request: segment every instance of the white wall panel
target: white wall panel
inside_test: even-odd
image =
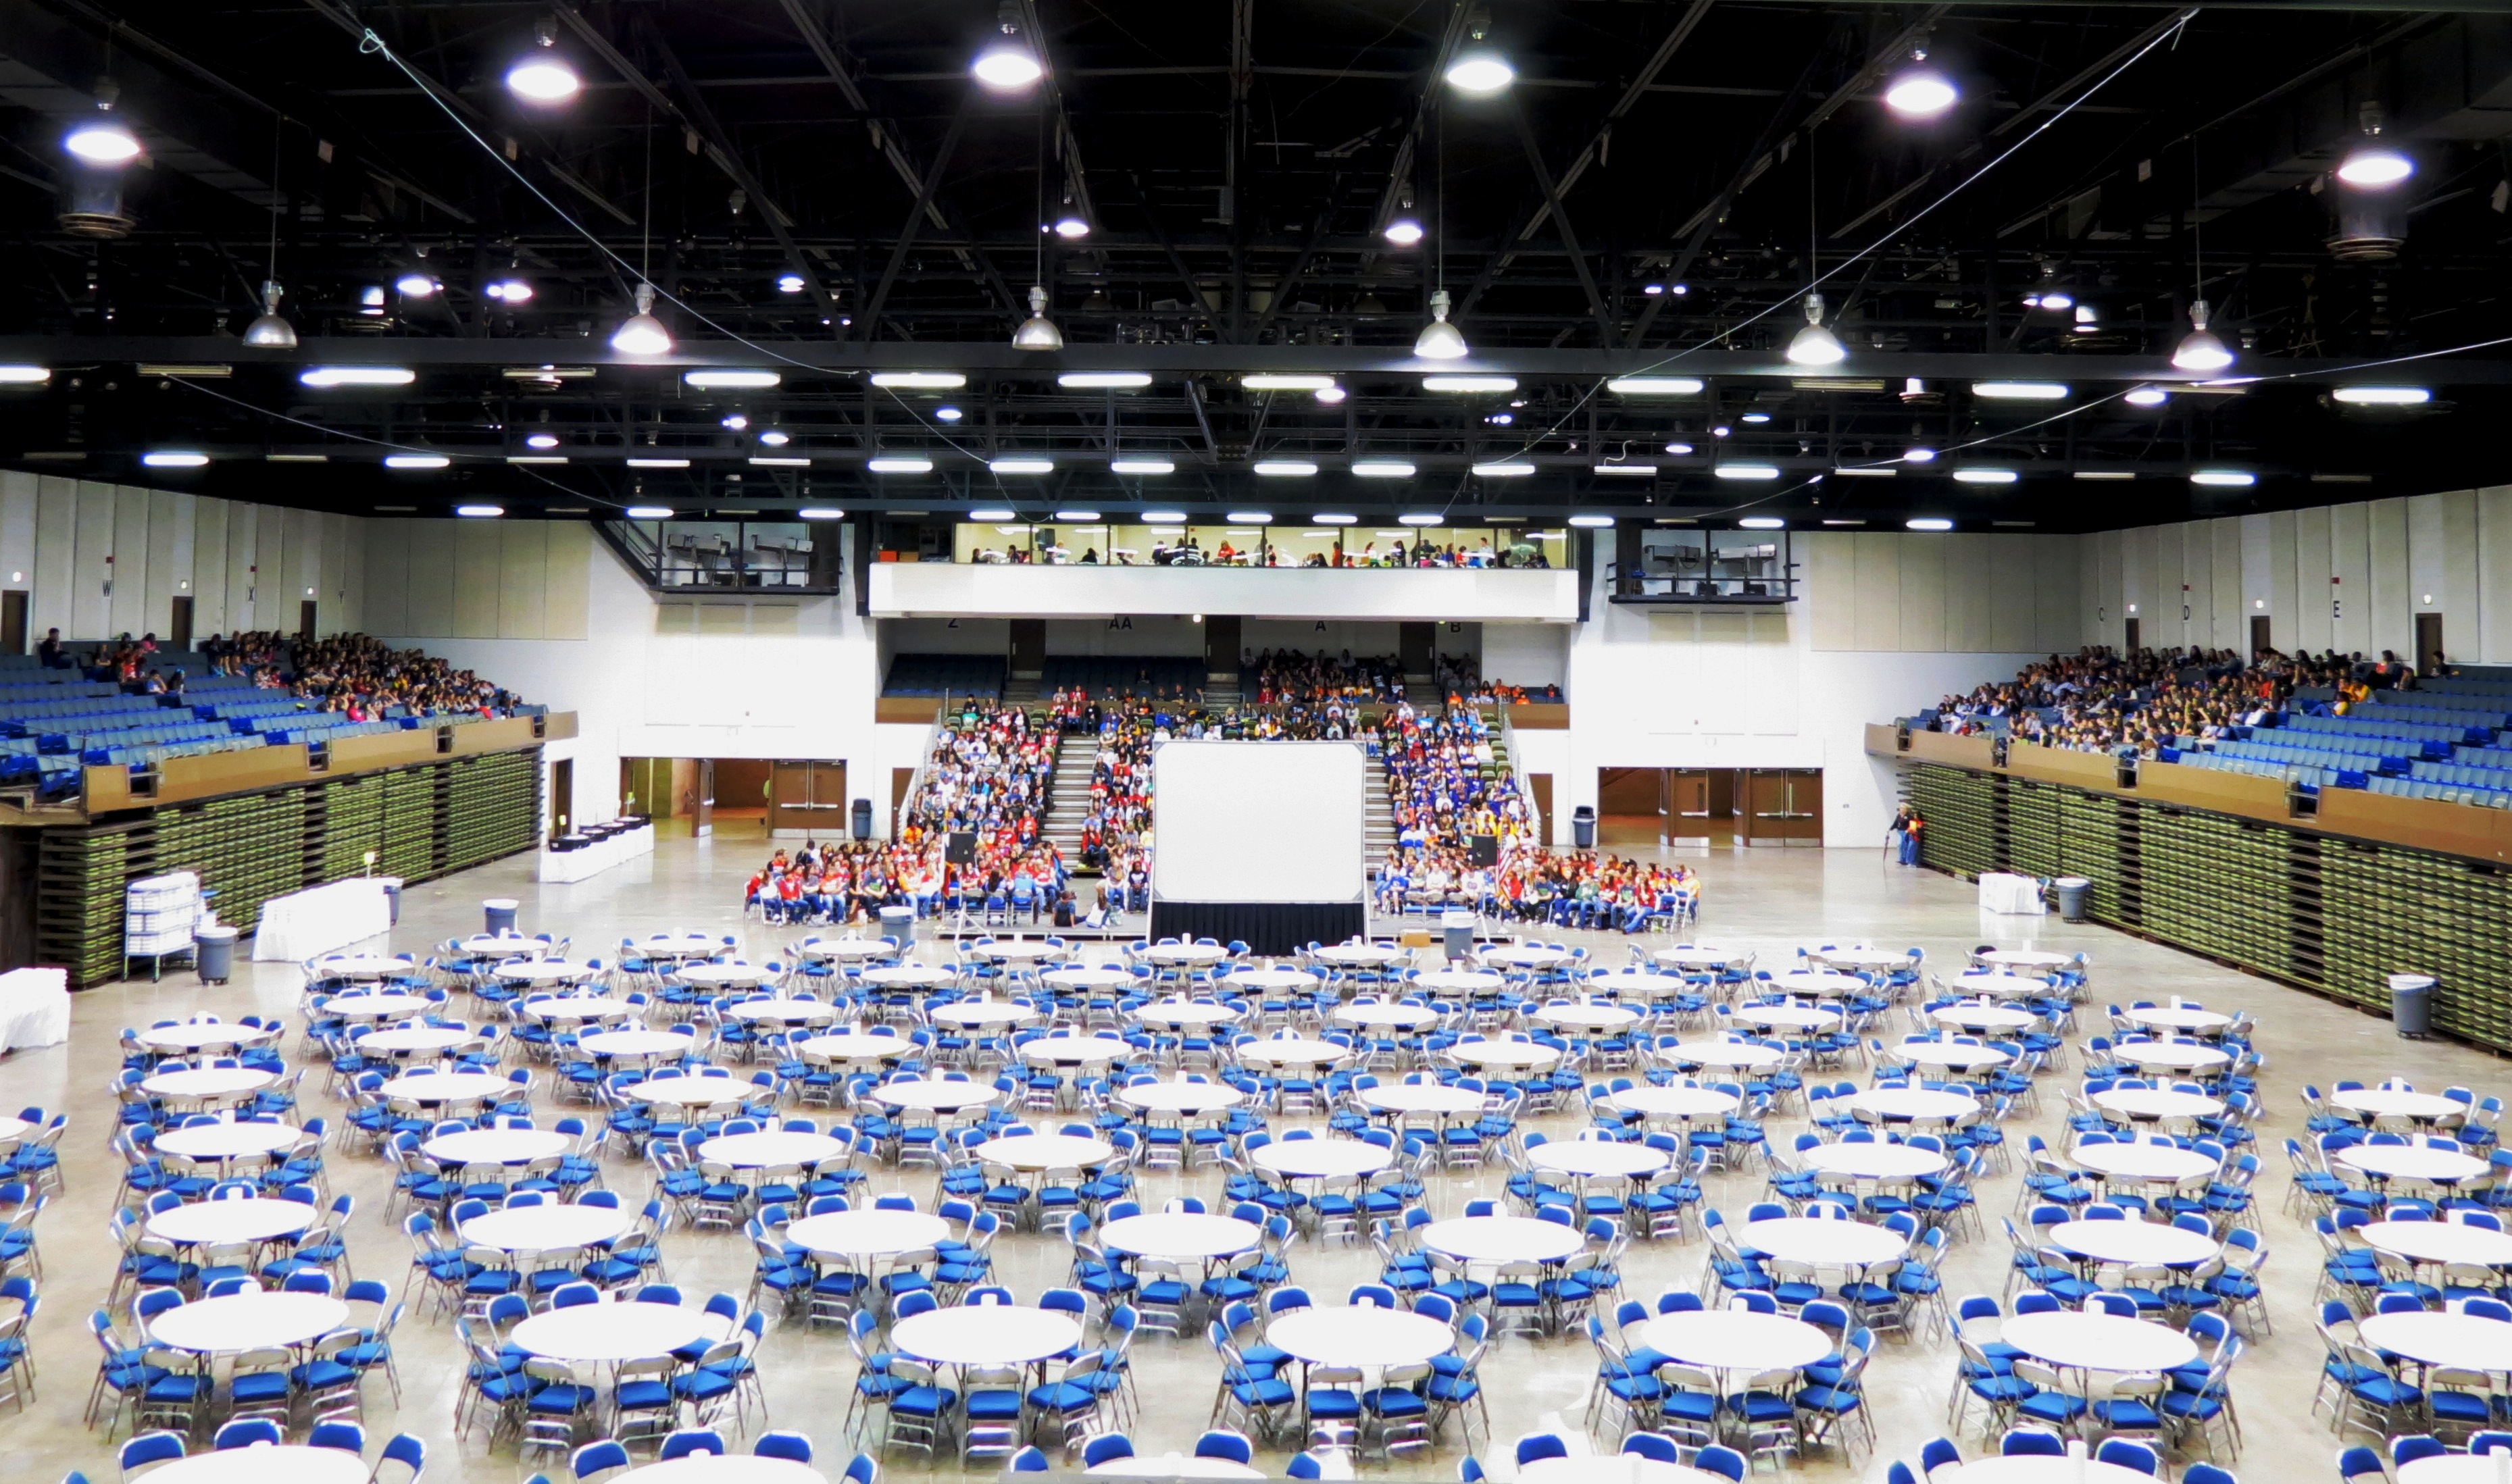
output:
[[[40,475],[20,471],[0,471],[0,587],[29,593],[29,626],[34,623],[32,593],[34,589]],[[42,637],[41,629],[33,629],[26,640],[29,651]]]
[[[2281,648],[2302,648],[2317,652],[2329,650],[2333,642],[2331,513],[2322,508],[2294,511],[2292,565],[2296,582],[2295,620],[2292,644],[2280,644]]]
[[[1901,650],[1901,613],[1900,541],[1896,535],[1878,532],[1861,532],[1854,535],[1857,647],[1864,652]]]
[[[2372,652],[2372,624],[2375,595],[2371,579],[2369,506],[2357,503],[2329,507],[2331,566],[2332,645],[2341,653]]]
[[[192,564],[196,641],[232,631],[227,614],[227,551],[230,505],[227,501],[205,497],[194,500]]]
[[[264,626],[258,617],[263,610],[260,600],[259,547],[263,507],[235,501],[227,506],[227,554],[226,633],[260,631]]]
[[[1907,651],[1939,652],[1947,649],[1944,542],[1934,537],[1887,535],[1881,538],[1897,543],[1901,589],[1899,648]]]
[[[2478,546],[2477,583],[2482,598],[2478,629],[2480,657],[2484,663],[2512,663],[2512,486],[2495,486],[2477,489]]]
[[[83,480],[77,484],[75,510],[77,540],[71,605],[73,619],[64,636],[96,640],[111,636],[111,587],[116,509],[115,487]]]
[[[1813,647],[1826,650],[1852,650],[1859,647],[1855,598],[1856,537],[1847,531],[1818,531],[1795,537],[1795,548],[1806,566],[1806,589],[1801,604],[1811,617]]]
[[[1981,652],[1994,647],[1991,617],[1992,580],[1990,574],[1998,538],[1982,533],[1953,532],[1933,538],[1943,548],[1944,649],[1960,652]]]
[[[128,632],[136,636],[149,629],[147,600],[150,492],[142,488],[113,486],[113,532],[109,555],[112,593],[108,603],[107,624],[115,636]]]
[[[144,490],[147,527],[145,566],[142,572],[141,619],[144,630],[157,633],[162,643],[170,632],[173,603],[179,582],[188,595],[190,557],[188,532],[184,532],[179,559],[177,551],[177,527],[190,512],[191,498],[172,491]]]
[[[2368,625],[2366,652],[2375,657],[2384,648],[2405,656],[2414,652],[2414,618],[2419,594],[2434,592],[2434,586],[2415,587],[2410,532],[2409,501],[2403,497],[2372,501],[2365,507],[2368,524]]]
[[[2248,655],[2248,613],[2250,606],[2246,597],[2243,544],[2244,521],[2235,517],[2207,522],[2211,546],[2213,612],[2213,645]]]
[[[77,525],[80,504],[77,480],[41,475],[38,482],[36,549],[33,578],[35,585],[33,632],[38,640],[50,630],[58,627],[65,638],[76,637],[75,590]]]
[[[543,636],[555,640],[584,640],[587,636],[589,563],[594,534],[590,525],[574,522],[548,522],[548,559],[542,585],[546,592]]]
[[[2449,657],[2475,656],[2482,650],[2483,595],[2478,582],[2479,540],[2477,496],[2475,490],[2454,490],[2441,495],[2441,577],[2436,605],[2444,615],[2445,651]]]

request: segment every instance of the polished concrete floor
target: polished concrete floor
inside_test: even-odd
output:
[[[1707,878],[1701,938],[1756,949],[1765,966],[1785,961],[1797,944],[1856,938],[1925,949],[1942,965],[1978,943],[2091,951],[2098,996],[2108,1001],[2178,994],[2257,1012],[2268,1064],[2264,1150],[2299,1129],[2298,1085],[2404,1073],[2419,1083],[2505,1091],[2500,1061],[2455,1044],[2400,1042],[2384,1023],[2291,990],[2097,927],[1981,916],[1964,882],[1884,864],[1874,851],[1767,850],[1684,854]],[[184,973],[80,994],[70,1044],[0,1059],[0,1106],[41,1105],[70,1112],[68,1187],[41,1221],[45,1305],[33,1329],[41,1391],[20,1416],[0,1415],[16,1476],[55,1478],[72,1467],[110,1479],[113,1447],[79,1422],[97,1357],[84,1321],[107,1289],[114,1251],[105,1234],[116,1174],[105,1149],[118,1027],[185,1012],[295,1014],[299,975],[292,965],[251,964],[227,987],[204,988]],[[415,951],[479,925],[482,897],[521,897],[525,928],[571,934],[580,951],[601,952],[621,935],[683,926],[741,931],[761,957],[799,935],[741,921],[738,890],[764,851],[760,841],[673,839],[652,857],[582,883],[538,886],[522,858],[412,888],[390,947]],[[2283,1213],[2284,1160],[2272,1156],[2261,1185],[2275,1332],[2254,1345],[2234,1377],[2248,1446],[2229,1464],[2251,1481],[2328,1479],[2336,1439],[2306,1411],[2321,1354],[2311,1325],[2316,1258],[2309,1230]],[[427,1440],[433,1478],[513,1481],[530,1474],[509,1449],[454,1436],[451,1417],[461,1359],[446,1320],[406,1322],[398,1341],[405,1395],[397,1408],[378,1380],[369,1389],[369,1432],[378,1440],[402,1429]],[[1503,1340],[1484,1366],[1495,1442],[1482,1450],[1498,1477],[1510,1475],[1511,1439],[1531,1428],[1579,1433],[1594,1355],[1585,1339]],[[842,1468],[846,1446],[839,1424],[855,1370],[840,1334],[773,1330],[762,1355],[774,1426],[805,1430]],[[1882,1447],[1854,1470],[1869,1478],[1939,1431],[1956,1350],[1941,1339],[1889,1342],[1867,1377]],[[1134,1439],[1144,1454],[1188,1449],[1205,1423],[1219,1368],[1205,1344],[1148,1337],[1134,1349],[1144,1412]],[[373,1157],[334,1155],[333,1183],[361,1203],[351,1238],[355,1272],[402,1283],[408,1249],[383,1215],[387,1170]],[[747,1290],[751,1253],[736,1235],[674,1233],[668,1249],[672,1279],[693,1292]],[[1706,1249],[1697,1242],[1633,1246],[1625,1284],[1634,1298],[1698,1282]],[[1067,1252],[1059,1239],[1008,1234],[997,1247],[999,1274],[1026,1299],[1063,1278]],[[1328,1303],[1375,1272],[1367,1247],[1294,1248],[1294,1277]],[[2002,1291],[2007,1245],[1994,1237],[1958,1241],[1946,1266],[1949,1294]],[[1453,1215],[1467,1197],[1500,1194],[1498,1174],[1439,1181],[1433,1211]],[[1740,1213],[1763,1184],[1760,1172],[1711,1179],[1710,1203]],[[1434,1459],[1366,1472],[1453,1479],[1462,1449],[1452,1434]],[[1146,1176],[1145,1194],[1218,1193],[1217,1174]],[[2016,1200],[2011,1174],[1982,1191],[1989,1230]],[[2014,1128],[2055,1135],[2064,1122],[2054,1091],[2036,1121]],[[1791,1466],[1806,1473],[1840,1478],[1850,1470],[1825,1452]],[[643,1170],[619,1162],[608,1177],[622,1192],[643,1192]],[[874,1179],[931,1196],[929,1174]],[[1803,1127],[1791,1117],[1772,1122],[1775,1142]],[[1618,962],[1625,940],[1590,936]],[[337,1114],[318,1093],[308,1111]],[[922,1471],[913,1454],[888,1466]]]

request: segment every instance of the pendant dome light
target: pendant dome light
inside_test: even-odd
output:
[[[2208,329],[2210,307],[2206,300],[2199,299],[2192,302],[2189,313],[2193,329],[2181,340],[2172,356],[2172,364],[2178,369],[2196,371],[2219,371],[2231,365],[2235,356],[2221,339]]]
[[[1015,331],[1011,342],[1016,348],[1052,351],[1064,348],[1064,338],[1055,323],[1046,314],[1048,295],[1042,286],[1034,285],[1027,295],[1033,313]]]
[[[1793,336],[1785,353],[1786,360],[1794,366],[1834,366],[1846,359],[1847,350],[1832,331],[1823,327],[1824,299],[1820,293],[1810,293],[1805,296],[1803,308],[1807,324]]]
[[[119,99],[119,86],[109,77],[98,79],[94,98],[100,116],[78,123],[63,136],[62,148],[84,165],[115,171],[138,159],[144,148],[136,135],[111,113]]]
[[[638,356],[658,356],[670,353],[674,342],[667,329],[651,312],[657,291],[648,283],[641,283],[636,290],[636,312],[622,324],[610,338],[611,347],[622,354]]]
[[[972,61],[971,72],[975,79],[990,91],[1006,94],[1023,92],[1036,85],[1043,76],[1044,66],[1037,52],[1022,32],[1019,7],[1011,0],[1006,0],[999,9],[997,33]]]
[[[2406,153],[2379,140],[2385,121],[2378,101],[2366,100],[2358,112],[2363,133],[2334,173],[2341,183],[2359,190],[2386,190],[2410,178],[2415,173],[2415,162]]]
[[[278,307],[284,292],[276,282],[265,281],[261,287],[263,313],[250,324],[243,335],[243,343],[249,347],[285,350],[297,348],[297,335],[290,322],[279,314]]]
[[[1446,290],[1441,289],[1433,291],[1430,300],[1432,319],[1419,333],[1413,349],[1415,357],[1436,360],[1454,360],[1468,355],[1470,349],[1460,330],[1448,321],[1451,299]]]
[[[1887,107],[1904,119],[1927,120],[1941,116],[1959,100],[1959,90],[1941,72],[1925,64],[1927,51],[1923,47],[1912,50],[1912,64],[1889,81],[1882,96]]]
[[[556,20],[545,17],[534,23],[535,51],[527,54],[508,68],[503,80],[507,89],[517,99],[534,107],[557,107],[572,101],[582,91],[583,81],[564,56],[555,51],[557,36]]]

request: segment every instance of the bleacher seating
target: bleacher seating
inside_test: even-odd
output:
[[[988,655],[901,653],[892,657],[882,694],[892,697],[955,696],[1001,699],[1005,676],[1005,662],[1001,656]]]
[[[1206,662],[1200,658],[1177,656],[1050,656],[1045,658],[1040,687],[1042,693],[1078,687],[1096,697],[1124,692],[1164,694],[1180,688],[1192,695],[1206,685]]]

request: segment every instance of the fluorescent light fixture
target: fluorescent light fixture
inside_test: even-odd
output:
[[[1876,477],[1887,478],[1898,477],[1898,470],[1889,466],[1838,466],[1831,472],[1840,477],[1864,478]]]
[[[1596,476],[1620,476],[1652,477],[1658,473],[1658,466],[1651,464],[1624,463],[1600,463],[1592,466],[1591,471]]]
[[[1268,525],[1275,519],[1271,513],[1258,511],[1228,512],[1225,518],[1229,524],[1239,525]]]
[[[1612,378],[1606,384],[1609,391],[1626,396],[1685,396],[1698,394],[1705,389],[1705,381],[1698,377],[1642,375]]]
[[[1054,461],[1047,457],[1025,455],[1013,455],[995,458],[989,464],[990,470],[999,475],[1022,475],[1033,476],[1050,474],[1054,468]]]
[[[876,372],[870,378],[872,385],[882,388],[942,390],[962,388],[967,380],[963,372],[949,371],[912,371]]]
[[[1530,476],[1536,473],[1536,466],[1529,462],[1514,460],[1505,460],[1472,464],[1471,473],[1483,478],[1511,478]]]
[[[505,513],[503,507],[492,504],[464,504],[455,507],[455,514],[460,517],[471,518],[493,518],[500,517]]]
[[[1784,519],[1773,517],[1746,517],[1737,522],[1740,527],[1750,529],[1784,529],[1786,524]]]
[[[2192,471],[2188,476],[2190,483],[2201,486],[2233,488],[2248,487],[2257,484],[2257,475],[2249,471],[2228,469],[2201,469]]]
[[[1318,525],[1345,527],[1355,525],[1357,518],[1352,514],[1340,513],[1320,513],[1312,518]]]
[[[143,453],[141,461],[144,466],[166,468],[187,468],[205,466],[211,460],[204,452],[170,450],[157,450]]]
[[[450,459],[447,455],[416,453],[387,454],[382,461],[384,467],[398,469],[432,470],[450,466]]]
[[[1435,527],[1443,524],[1443,516],[1433,513],[1400,514],[1397,519],[1399,525],[1418,527]]]
[[[967,512],[967,520],[977,523],[994,523],[1011,521],[1017,519],[1017,512],[1003,508],[978,508]]]
[[[52,373],[48,367],[26,365],[0,365],[0,384],[41,384],[49,381]]]
[[[1781,471],[1775,466],[1751,463],[1721,463],[1712,471],[1717,478],[1734,481],[1773,481],[1781,477]]]
[[[1314,461],[1287,459],[1257,460],[1252,467],[1255,474],[1262,477],[1307,477],[1315,475],[1319,468]]]
[[[2334,401],[2341,404],[2360,406],[2411,406],[2426,404],[2432,399],[2428,388],[2413,386],[2347,386],[2335,389],[2331,394]]]
[[[2165,405],[2169,399],[2169,392],[2161,387],[2150,385],[2140,385],[2124,394],[2123,400],[2129,405],[2143,408],[2150,408]]]
[[[325,454],[286,453],[269,453],[264,455],[265,462],[284,463],[329,463],[329,457]]]
[[[754,455],[747,460],[750,465],[760,467],[810,467],[812,462],[809,457],[800,456],[773,456]]]
[[[1059,523],[1068,524],[1079,524],[1096,522],[1102,519],[1100,512],[1087,510],[1059,510],[1054,513],[1054,520]]]
[[[1183,525],[1187,518],[1183,512],[1171,511],[1146,511],[1140,516],[1140,520],[1146,525]]]
[[[866,465],[867,471],[877,474],[923,474],[931,472],[933,465],[931,458],[909,455],[883,455],[869,459]]]
[[[1570,516],[1567,523],[1572,527],[1582,528],[1604,528],[1614,527],[1615,521],[1614,517],[1603,515],[1583,515]]]
[[[2135,480],[2138,476],[2132,471],[2089,470],[2076,470],[2072,476],[2075,480],[2094,482],[2122,482]]]
[[[1954,524],[1949,518],[1916,517],[1904,521],[1905,528],[1916,531],[1943,531],[1950,530]]]
[[[1409,479],[1417,473],[1416,466],[1408,461],[1385,459],[1362,459],[1352,463],[1349,471],[1354,478],[1375,479]]]
[[[633,456],[625,459],[626,466],[633,468],[665,469],[685,469],[690,467],[690,459],[657,456]]]
[[[310,388],[327,388],[346,386],[399,386],[412,384],[415,379],[413,371],[408,368],[349,366],[309,368],[299,374],[300,383]]]
[[[508,455],[505,461],[515,465],[564,465],[569,462],[568,455]]]
[[[2009,485],[2017,483],[2020,477],[2017,471],[2011,469],[1979,467],[1954,469],[1952,476],[1956,482],[1979,485]]]
[[[1982,381],[1972,384],[1974,396],[1993,400],[2029,401],[2054,401],[2066,399],[2070,388],[2064,383],[2033,381]]]
[[[781,373],[771,371],[712,369],[691,371],[685,374],[685,384],[696,389],[761,389],[776,387],[781,384]]]
[[[1864,527],[1868,523],[1863,519],[1825,519],[1822,523],[1825,527]]]
[[[644,505],[627,507],[625,514],[630,520],[652,521],[668,520],[674,516],[674,510],[670,507]]]
[[[1280,391],[1321,391],[1337,385],[1335,376],[1324,374],[1295,373],[1250,373],[1240,377],[1242,386],[1250,390]]]
[[[1153,378],[1149,373],[1134,371],[1071,371],[1058,374],[1058,385],[1068,389],[1127,389],[1148,386]]]
[[[799,518],[805,521],[825,521],[842,519],[844,513],[842,509],[823,507],[804,507],[797,512]]]
[[[1449,373],[1424,375],[1421,385],[1425,391],[1465,393],[1495,393],[1515,391],[1517,387],[1516,378],[1510,376]]]
[[[1162,476],[1174,473],[1175,465],[1171,459],[1134,456],[1112,459],[1110,466],[1111,473],[1122,476]]]

